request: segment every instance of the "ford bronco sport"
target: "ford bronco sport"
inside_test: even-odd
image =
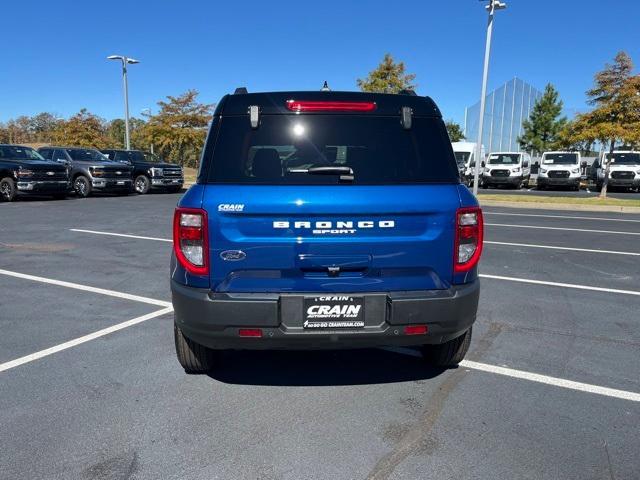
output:
[[[442,367],[457,365],[468,351],[479,298],[478,262],[482,251],[483,219],[476,199],[461,182],[452,149],[440,112],[432,100],[409,92],[397,95],[343,92],[288,92],[247,94],[243,92],[223,97],[215,111],[202,156],[197,182],[180,200],[174,216],[174,243],[170,276],[175,319],[174,330],[178,360],[188,373],[206,372],[215,366],[221,349],[325,349],[388,346],[422,346],[425,360]]]

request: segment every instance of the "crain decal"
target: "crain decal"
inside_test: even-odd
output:
[[[362,221],[338,221],[334,222],[330,221],[318,221],[314,222],[306,221],[297,221],[293,222],[285,221],[273,221],[273,228],[278,229],[298,229],[311,230],[311,233],[316,235],[321,234],[354,234],[360,229],[371,229],[376,227],[381,228],[395,228],[395,220],[386,220],[376,221],[364,220]]]
[[[223,212],[242,212],[244,209],[245,205],[243,204],[219,204],[218,207],[218,211]]]

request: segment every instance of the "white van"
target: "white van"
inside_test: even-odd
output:
[[[473,142],[452,142],[453,150],[463,183],[470,187],[473,185],[474,172],[475,166],[475,153],[477,144]],[[481,163],[484,161],[485,155],[484,145],[481,148]],[[479,174],[479,179],[482,180],[482,165]]]
[[[556,186],[569,187],[574,190],[578,191],[580,187],[581,173],[580,169],[581,163],[581,156],[579,152],[561,151],[551,151],[543,153],[537,180],[537,185],[539,190]]]
[[[609,178],[608,185],[614,187],[624,187],[637,190],[640,186],[640,152],[636,151],[622,150],[618,150],[611,153],[601,154],[600,158],[593,163],[592,170],[597,191],[601,191],[604,180],[604,174],[607,162],[611,162],[609,173]]]
[[[510,186],[517,188],[528,187],[530,180],[530,168],[531,158],[529,154],[525,152],[493,152],[489,154],[483,173],[483,183],[485,187],[500,185]]]

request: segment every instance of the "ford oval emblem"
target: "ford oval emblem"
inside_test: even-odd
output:
[[[240,250],[227,250],[220,253],[220,256],[223,260],[228,261],[237,261],[244,260],[246,257],[246,253]]]

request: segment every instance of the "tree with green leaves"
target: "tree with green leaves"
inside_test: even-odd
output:
[[[53,134],[54,141],[59,144],[63,144],[73,146],[90,147],[98,149],[108,147],[110,143],[106,133],[105,121],[101,118],[87,111],[84,107],[76,114],[67,120],[58,121]]]
[[[565,117],[560,117],[563,106],[562,100],[560,100],[558,92],[551,83],[546,85],[543,95],[536,102],[528,119],[523,122],[523,134],[518,138],[518,142],[521,148],[526,151],[532,151],[538,155],[553,148],[558,141],[562,129],[567,121]]]
[[[108,122],[106,129],[106,133],[112,147],[117,148],[125,148],[125,120],[118,118]],[[146,146],[139,133],[147,123],[143,120],[138,118],[132,117],[129,121],[130,132],[131,136],[131,144],[132,148],[145,148]]]
[[[445,123],[446,128],[450,138],[450,142],[458,142],[464,140],[465,136],[464,135],[463,129],[460,124],[452,120],[447,120]]]
[[[159,111],[156,115],[147,115],[147,122],[140,132],[141,141],[149,145],[153,144],[155,151],[168,160],[174,161],[186,166],[196,167],[200,152],[204,144],[207,127],[212,117],[213,105],[200,103],[196,100],[199,93],[195,90],[190,90],[176,97],[168,96],[166,101],[158,101]]]
[[[368,75],[365,79],[357,79],[357,84],[361,91],[377,93],[397,93],[404,89],[415,90],[417,86],[413,83],[416,76],[415,74],[409,74],[405,72],[405,66],[404,62],[395,62],[391,54],[386,53],[381,63],[373,70]]]
[[[639,140],[640,120],[640,75],[633,75],[633,63],[630,57],[624,52],[619,52],[615,57],[613,64],[607,64],[604,69],[595,75],[593,88],[587,91],[588,103],[594,106],[593,111],[578,116],[575,121],[575,133],[573,139],[587,141],[594,138],[607,147],[611,155],[617,143],[634,143]],[[610,169],[610,162],[606,162],[601,193],[601,198],[606,198]]]

